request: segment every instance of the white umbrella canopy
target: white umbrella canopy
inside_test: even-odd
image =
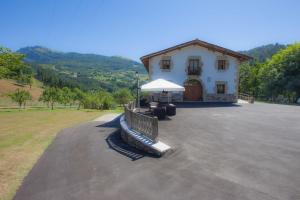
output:
[[[185,91],[185,88],[179,85],[169,81],[162,79],[157,79],[141,86],[141,91],[161,92],[166,91],[166,92],[177,91]]]

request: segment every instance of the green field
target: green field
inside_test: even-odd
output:
[[[121,109],[110,111],[88,110],[64,109],[60,109],[50,110],[46,108],[38,108],[34,109],[28,109],[19,111],[18,109],[0,109],[0,200],[11,200],[22,181],[37,160],[43,152],[52,141],[58,131],[64,128],[80,123],[91,120],[104,114],[110,112],[121,112]]]

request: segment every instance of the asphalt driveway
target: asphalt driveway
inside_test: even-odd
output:
[[[80,200],[97,199],[120,199],[124,200],[141,199],[166,199],[237,200],[246,199],[261,200],[277,199],[288,200],[300,200],[300,107],[257,103],[253,105],[245,104],[241,106],[202,104],[178,105],[177,115],[170,120],[160,121],[159,128],[161,140],[173,147],[174,151],[161,158],[155,158],[129,148],[118,140],[118,122],[108,123],[92,122],[61,131],[34,167],[15,196],[15,200],[49,200],[76,199]]]

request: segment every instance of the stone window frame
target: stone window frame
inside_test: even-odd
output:
[[[215,63],[215,69],[219,72],[223,72],[229,69],[230,62],[229,61],[228,57],[225,55],[221,55],[223,56],[217,56]],[[218,62],[219,64],[219,60],[225,60],[226,64],[225,65],[225,69],[219,69]]]
[[[173,67],[173,63],[171,57],[172,56],[162,56],[162,58],[161,58],[159,63],[160,69],[161,71],[166,72],[170,72]],[[162,68],[164,67],[162,65],[164,60],[169,60],[170,61],[170,65],[169,69]]]
[[[228,85],[227,81],[215,81],[215,85],[214,88],[215,94],[219,95],[223,95],[228,94]],[[224,93],[218,93],[217,89],[217,85],[219,84],[223,84],[225,86],[225,90]]]
[[[186,64],[185,71],[188,76],[201,76],[203,69],[203,62],[201,56],[189,56],[186,60]],[[200,74],[198,75],[190,75],[188,74],[189,62],[191,59],[197,59],[199,60]]]

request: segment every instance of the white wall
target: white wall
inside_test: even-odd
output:
[[[227,56],[229,63],[229,68],[224,71],[218,71],[215,67],[215,63],[218,56],[222,56],[222,53],[210,51],[205,48],[198,46],[190,46],[181,49],[173,51],[163,55],[161,55],[151,58],[149,63],[150,71],[149,75],[151,80],[154,80],[158,78],[162,78],[176,83],[182,86],[187,78],[185,70],[186,69],[187,61],[188,57],[193,56],[200,56],[203,64],[202,68],[202,72],[200,78],[207,93],[215,93],[214,89],[215,85],[215,81],[226,81],[228,88],[227,94],[234,94],[236,91],[235,79],[237,79],[238,61],[235,57]],[[170,72],[166,72],[162,71],[159,64],[161,59],[164,56],[170,56],[173,64]]]

